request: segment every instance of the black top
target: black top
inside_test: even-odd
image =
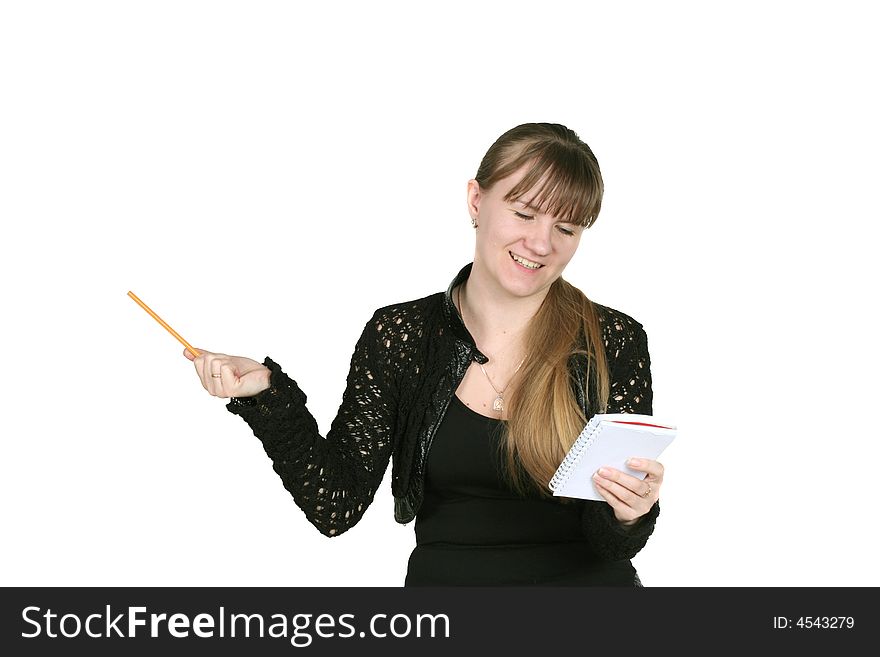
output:
[[[557,499],[542,498],[535,493],[519,496],[504,482],[500,454],[502,421],[484,416],[471,409],[455,395],[432,443],[427,463],[425,497],[415,525],[417,545],[409,560],[406,586],[443,585],[635,585],[635,570],[628,560],[613,562],[603,561],[591,550],[582,528],[582,501],[563,503]]]

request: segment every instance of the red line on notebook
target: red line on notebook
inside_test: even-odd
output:
[[[622,421],[612,421],[613,423],[628,424],[645,426],[654,427],[658,428],[671,429],[671,427],[665,427],[667,426],[645,423],[640,422]]]

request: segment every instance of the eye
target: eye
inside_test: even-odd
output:
[[[526,220],[535,218],[534,216],[528,215],[515,211],[513,211],[518,218]],[[574,232],[570,230],[557,226],[558,230],[563,234],[567,236],[573,236]]]

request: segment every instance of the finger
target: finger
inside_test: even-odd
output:
[[[642,478],[633,476],[616,469],[608,467],[603,467],[598,470],[598,475],[603,478],[617,483],[638,495],[642,495],[648,488],[648,483],[644,482]]]
[[[639,503],[634,507],[618,497],[601,483],[594,480],[595,487],[606,499],[614,512],[615,517],[622,522],[626,522],[636,520],[649,513],[653,506],[654,502]],[[613,482],[607,482],[613,484]]]
[[[222,362],[218,357],[211,360],[209,367],[210,377],[210,382],[212,389],[212,394],[219,397],[223,397]]]
[[[633,509],[617,497],[610,491],[599,481],[594,478],[594,484],[596,489],[609,505],[618,517],[622,516],[626,519],[631,519],[638,516],[638,512]]]
[[[211,376],[213,367],[212,363],[219,357],[224,355],[208,352],[202,352],[193,362],[199,375],[202,384],[206,391],[213,395],[215,394],[214,378]]]
[[[208,355],[203,351],[201,354],[192,361],[197,374],[203,387],[210,393],[211,391],[208,381],[205,376],[205,366]]]
[[[191,361],[192,361],[197,357],[187,348],[183,349],[183,355]],[[211,352],[204,349],[195,347],[195,349],[200,352],[200,355],[210,355]]]
[[[645,479],[659,483],[662,482],[665,469],[663,465],[655,460],[635,457],[627,460],[627,466],[631,469],[648,473]]]
[[[217,380],[222,382],[221,391],[218,396],[225,398],[233,396],[239,384],[240,379],[234,367],[228,363],[224,363],[221,367],[221,378]]]
[[[621,501],[608,491],[606,487],[602,485],[601,481],[594,477],[593,481],[595,488],[602,497],[615,509],[620,510]]]
[[[603,488],[627,506],[636,511],[642,514],[641,507],[648,501],[653,502],[652,496],[656,491],[650,485],[640,481],[640,493],[635,491],[610,479],[604,478],[600,474],[596,473],[593,478],[595,483]]]

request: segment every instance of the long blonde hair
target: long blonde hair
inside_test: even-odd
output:
[[[505,400],[510,415],[503,423],[501,445],[505,474],[512,488],[522,494],[530,489],[549,498],[548,482],[587,421],[573,393],[569,362],[573,356],[582,355],[587,364],[584,397],[591,412],[605,412],[610,384],[601,327],[596,307],[583,293],[560,276],[551,286],[539,310],[530,321],[525,333],[525,351],[528,355],[516,377],[523,385],[514,385]],[[499,137],[486,153],[475,176],[482,190],[487,190],[498,181],[528,165],[528,170],[521,180],[505,197],[505,201],[515,200],[544,180],[531,202],[545,212],[563,220],[589,228],[595,221],[599,212],[604,188],[598,163],[590,148],[572,130],[559,124],[528,123],[513,128]]]

